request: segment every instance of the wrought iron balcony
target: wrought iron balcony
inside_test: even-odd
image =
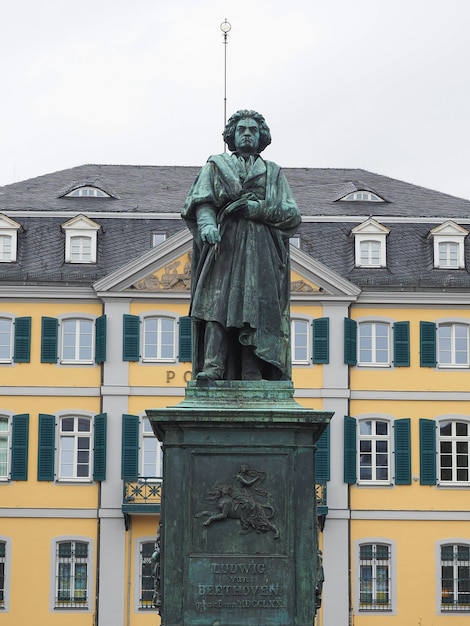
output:
[[[136,480],[123,480],[123,496],[122,511],[126,514],[153,514],[160,513],[162,485],[163,481],[161,477],[140,477]]]

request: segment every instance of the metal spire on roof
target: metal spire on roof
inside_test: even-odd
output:
[[[231,29],[231,25],[225,17],[225,21],[221,23],[220,28],[223,33],[224,55],[224,129],[227,121],[227,52],[228,34]],[[224,140],[224,151],[225,153],[227,148]]]

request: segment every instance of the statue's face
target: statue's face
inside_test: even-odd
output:
[[[260,135],[259,127],[256,121],[250,118],[244,118],[238,122],[236,126],[234,139],[236,151],[243,154],[255,154],[258,150]]]

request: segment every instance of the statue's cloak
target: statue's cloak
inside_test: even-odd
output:
[[[192,298],[190,314],[194,322],[193,353],[194,374],[202,370],[202,344],[205,321],[216,321],[230,332],[236,334],[241,345],[252,346],[257,356],[275,369],[277,378],[289,380],[291,369],[290,344],[290,282],[289,237],[294,234],[301,221],[299,211],[288,184],[279,166],[256,156],[247,173],[243,171],[243,165],[235,154],[222,154],[210,157],[195,181],[188,195],[182,215],[194,237],[192,265]],[[221,236],[221,245],[203,245],[197,228],[196,211],[200,205],[209,205],[214,209]],[[260,208],[254,220],[244,217],[242,207],[246,198],[260,200]]]

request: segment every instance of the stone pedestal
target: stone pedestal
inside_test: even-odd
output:
[[[175,407],[147,410],[156,435],[163,445],[163,464],[164,472],[160,563],[161,567],[162,626],[310,626],[314,621],[316,588],[319,582],[320,564],[318,558],[314,465],[315,443],[333,414],[301,408],[294,400],[292,382],[267,382],[218,381],[203,385],[189,382],[184,402]]]

